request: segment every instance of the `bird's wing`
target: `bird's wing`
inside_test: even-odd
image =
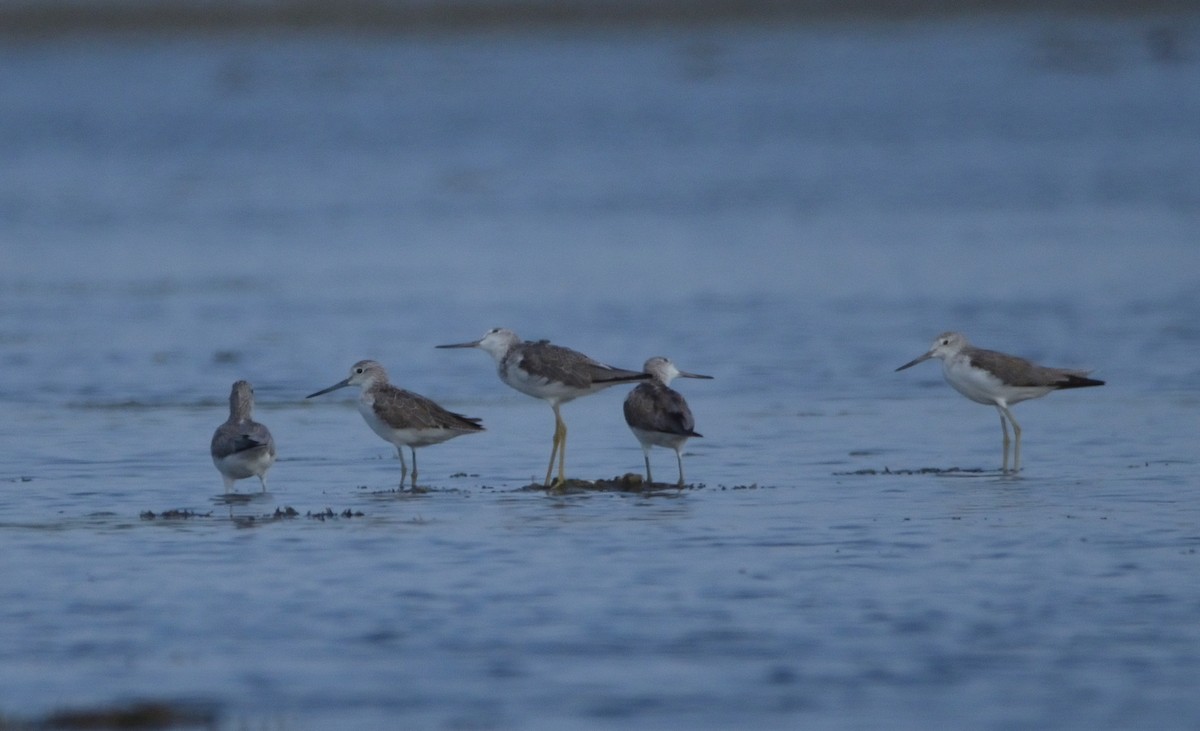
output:
[[[694,431],[694,419],[691,411],[682,395],[668,387],[656,384],[641,384],[631,391],[624,404],[624,412],[627,423],[632,427],[650,431],[689,436],[701,436]]]
[[[577,351],[543,341],[527,343],[521,348],[519,366],[526,371],[577,388],[586,388],[595,383],[612,382],[649,379],[649,374],[616,368],[599,362]]]
[[[457,429],[469,431],[483,430],[479,418],[468,417],[445,409],[430,399],[414,392],[396,388],[389,388],[375,394],[372,408],[379,419],[395,429]]]
[[[222,458],[234,454],[266,447],[271,454],[275,449],[273,437],[265,426],[257,422],[249,421],[223,424],[214,435],[212,443],[212,452],[215,457]]]
[[[1087,378],[1087,372],[1073,369],[1056,368],[1041,366],[1019,357],[983,349],[973,349],[968,356],[973,365],[986,369],[996,375],[1009,385],[1019,387],[1046,388],[1072,388],[1103,385],[1103,381]]]

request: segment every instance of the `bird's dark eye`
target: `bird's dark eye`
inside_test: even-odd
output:
[[[364,372],[363,369],[364,368],[355,368],[356,374],[361,374]]]

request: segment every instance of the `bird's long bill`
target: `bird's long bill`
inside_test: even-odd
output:
[[[436,348],[448,349],[451,348],[473,348],[478,346],[480,341],[473,341],[464,343],[450,344],[437,345]]]
[[[693,373],[680,371],[678,373],[678,377],[698,379],[713,379],[713,376]]]
[[[308,395],[304,398],[312,398],[316,396],[322,395],[341,388],[349,386],[349,379],[347,378],[329,387]]]
[[[932,351],[930,351],[901,366],[896,369],[897,372],[908,368],[925,361],[933,357]]]

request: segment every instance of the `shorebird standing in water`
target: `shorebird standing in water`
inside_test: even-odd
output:
[[[944,378],[954,389],[972,401],[996,407],[1000,415],[1003,434],[1003,456],[1002,471],[1007,473],[1010,441],[1006,422],[1012,422],[1015,441],[1012,473],[1020,470],[1021,429],[1008,407],[1019,402],[1043,396],[1055,390],[1100,386],[1106,382],[1087,377],[1088,371],[1040,366],[1019,357],[972,346],[961,333],[945,332],[936,338],[929,352],[895,369],[899,371],[933,358],[942,360]]]
[[[565,448],[567,429],[560,415],[560,405],[617,384],[649,379],[649,374],[617,368],[598,362],[579,352],[545,341],[523,341],[510,329],[496,328],[487,332],[483,338],[471,342],[436,346],[440,348],[478,348],[490,354],[496,360],[499,378],[509,386],[525,394],[547,401],[554,411],[555,423],[552,450],[544,484],[549,488],[556,456],[558,460],[558,477],[555,485],[565,485]]]
[[[475,433],[485,430],[478,418],[467,417],[447,410],[428,398],[392,385],[382,365],[372,360],[363,360],[354,364],[347,378],[329,387],[311,394],[305,398],[312,398],[344,387],[361,386],[361,392],[358,401],[358,409],[369,427],[383,439],[395,446],[402,465],[401,488],[409,471],[402,448],[408,446],[413,455],[412,486],[416,490],[417,472],[416,448],[440,443],[464,434]]]
[[[693,415],[683,396],[668,386],[675,377],[709,379],[713,377],[681,371],[666,357],[652,357],[645,362],[643,371],[651,376],[651,380],[640,383],[628,395],[624,403],[624,414],[626,422],[641,445],[644,453],[647,483],[653,483],[650,462],[651,446],[660,446],[675,450],[678,466],[678,484],[681,488],[685,485],[681,451],[689,437],[703,437],[695,431]]]
[[[253,390],[249,382],[240,380],[233,384],[230,396],[230,414],[228,420],[215,430],[210,447],[212,460],[222,476],[226,494],[233,486],[235,481],[255,476],[259,478],[263,493],[266,492],[265,475],[276,459],[276,450],[273,438],[267,427],[252,419],[253,401]]]

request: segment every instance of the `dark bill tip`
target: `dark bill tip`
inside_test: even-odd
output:
[[[331,386],[313,393],[305,397],[306,399],[325,394],[338,389],[348,386],[349,384],[347,379]]]
[[[927,360],[932,357],[932,353],[927,353],[895,369],[895,372],[901,371]]]

